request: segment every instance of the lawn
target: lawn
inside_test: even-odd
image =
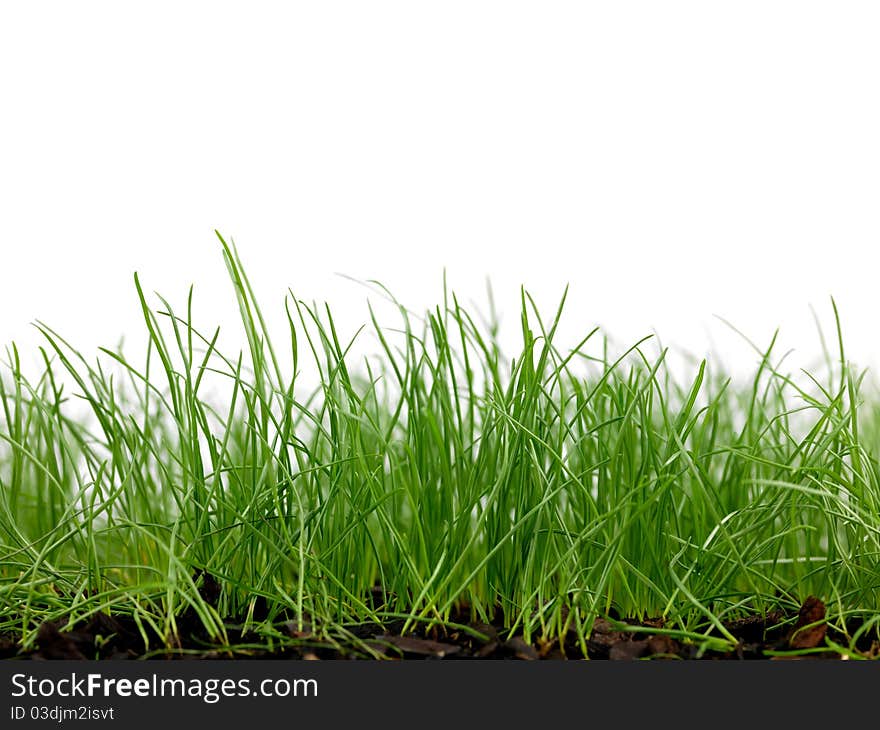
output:
[[[220,238],[248,344],[244,353],[221,353],[218,329],[202,330],[193,320],[192,292],[179,309],[135,286],[142,308],[148,356],[136,364],[112,348],[85,355],[43,323],[42,371],[31,375],[14,346],[8,347],[0,379],[0,624],[8,656],[57,645],[95,656],[112,644],[131,655],[254,655],[263,652],[376,656],[493,653],[579,657],[601,654],[602,637],[611,636],[650,654],[741,656],[749,626],[755,655],[829,653],[849,658],[876,656],[880,620],[880,414],[864,374],[847,361],[839,326],[820,373],[789,372],[772,342],[756,347],[752,377],[729,377],[714,361],[673,368],[652,339],[618,351],[596,329],[566,348],[555,342],[564,307],[542,314],[524,291],[519,351],[503,352],[494,319],[467,310],[451,292],[431,311],[415,314],[400,305],[398,322],[387,326],[370,309],[354,344],[375,343],[372,355],[357,356],[350,335],[337,331],[330,309],[286,298],[288,332],[270,334],[236,249]]]

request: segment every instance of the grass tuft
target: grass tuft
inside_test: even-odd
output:
[[[355,340],[341,337],[330,310],[287,297],[287,341],[276,349],[237,251],[219,238],[239,308],[248,350],[228,358],[218,350],[219,330],[203,333],[193,324],[193,290],[179,313],[163,298],[154,308],[135,277],[148,345],[145,361],[136,365],[109,348],[90,361],[44,323],[41,373],[29,379],[14,344],[7,349],[0,382],[0,629],[30,646],[42,621],[76,622],[103,611],[133,617],[147,646],[176,646],[183,616],[224,646],[231,617],[245,626],[251,645],[280,646],[290,639],[279,622],[341,641],[356,623],[404,621],[404,631],[463,621],[502,622],[512,636],[551,641],[572,631],[583,647],[596,617],[665,618],[664,632],[711,647],[737,643],[725,625],[740,616],[795,610],[808,594],[824,598],[830,623],[845,636],[855,617],[874,633],[880,623],[880,489],[878,478],[879,410],[862,402],[863,375],[847,361],[841,336],[823,374],[785,372],[770,342],[749,383],[739,383],[701,361],[684,380],[642,341],[616,357],[596,329],[570,350],[555,344],[565,300],[545,319],[525,291],[521,301],[521,349],[509,360],[501,352],[495,319],[485,322],[466,310],[452,293],[421,318],[399,305],[400,324],[389,330],[368,312],[378,351],[364,360],[352,355]],[[318,374],[316,388],[303,382],[306,367]]]

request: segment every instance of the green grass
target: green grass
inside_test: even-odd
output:
[[[254,643],[276,646],[288,640],[272,621],[282,616],[337,638],[353,623],[405,617],[408,629],[452,620],[463,606],[477,620],[503,619],[511,632],[551,639],[572,628],[583,641],[596,616],[665,616],[667,629],[698,642],[711,632],[718,647],[725,646],[724,620],[779,607],[791,612],[810,593],[826,601],[833,626],[861,616],[873,632],[880,621],[880,410],[862,402],[863,375],[848,364],[841,340],[820,376],[782,371],[773,343],[756,350],[758,365],[750,381],[732,380],[703,361],[684,380],[646,340],[617,355],[596,330],[571,349],[554,342],[564,306],[542,318],[527,293],[522,295],[522,344],[512,360],[500,352],[495,321],[485,323],[447,292],[441,305],[419,317],[399,306],[399,324],[384,328],[369,311],[376,354],[355,359],[351,341],[336,329],[330,310],[287,298],[288,333],[274,345],[237,254],[221,240],[249,348],[229,358],[217,350],[219,329],[202,333],[192,322],[192,292],[179,312],[161,298],[154,309],[136,280],[148,344],[146,362],[134,364],[112,349],[86,359],[47,325],[39,377],[27,378],[15,347],[9,347],[0,385],[0,628],[30,645],[42,620],[79,619],[101,610],[132,615],[146,638],[174,643],[177,617],[192,608],[218,643],[227,641],[223,617],[245,617]],[[199,570],[217,576],[223,588],[216,608],[203,601],[197,587]],[[377,583],[388,592],[388,602],[376,606],[368,597]],[[266,600],[268,620],[250,621],[257,599]],[[318,387],[309,387],[301,372],[318,372]]]

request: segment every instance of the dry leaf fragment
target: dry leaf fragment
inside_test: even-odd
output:
[[[826,609],[824,603],[814,596],[810,596],[804,602],[799,611],[798,619],[789,639],[789,647],[793,649],[805,649],[817,647],[825,638],[827,627],[825,621]]]

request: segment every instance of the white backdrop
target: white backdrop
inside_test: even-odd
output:
[[[665,343],[703,354],[713,341],[732,365],[749,367],[755,355],[712,317],[720,314],[763,343],[781,325],[784,345],[796,347],[806,365],[818,350],[810,304],[828,321],[830,294],[841,306],[852,358],[877,363],[877,255],[880,190],[880,5],[874,2],[487,2],[152,2],[11,2],[0,5],[0,271],[0,338],[29,346],[37,340],[28,322],[43,318],[86,350],[140,330],[131,274],[137,269],[146,285],[182,304],[189,283],[196,283],[197,321],[235,331],[235,308],[212,229],[236,240],[274,325],[283,326],[282,298],[288,285],[304,298],[328,299],[347,328],[365,320],[364,289],[335,274],[380,279],[415,309],[438,301],[443,268],[464,299],[482,299],[484,277],[491,276],[500,308],[515,327],[519,284],[525,284],[549,310],[566,281],[572,286],[566,332],[576,335],[599,323],[623,344],[656,329]]]

